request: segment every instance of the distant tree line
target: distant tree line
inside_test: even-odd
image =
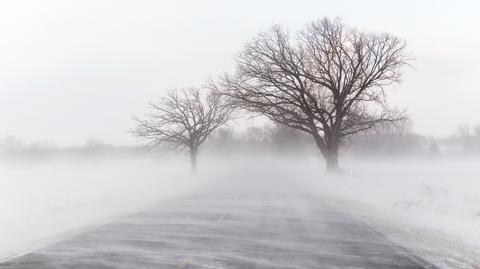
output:
[[[395,125],[385,124],[380,124],[369,130],[351,136],[341,144],[341,153],[352,158],[375,158],[406,157],[425,158],[446,156],[447,157],[480,156],[480,135],[476,128],[462,123],[451,135],[444,137],[428,137],[413,133],[411,128],[411,124],[406,121]],[[260,126],[254,126],[242,129],[226,126],[217,128],[208,136],[203,145],[205,152],[212,156],[224,157],[245,156],[249,158],[256,156],[260,157],[307,158],[318,156],[318,152],[315,148],[315,143],[309,135],[287,126],[270,122]],[[148,158],[163,159],[173,156],[165,153],[170,151],[170,147],[160,144],[155,151],[144,151],[142,146],[117,146],[111,145],[94,138],[88,138],[83,145],[72,147],[62,147],[48,141],[26,142],[16,137],[10,135],[0,138],[0,158],[17,159],[73,158],[105,160],[123,158]]]
[[[456,150],[462,153],[467,154],[480,154],[480,124],[474,125],[470,125],[465,123],[463,124],[459,124],[455,133],[448,138],[444,139],[443,143],[451,146],[451,148],[456,148]]]
[[[33,142],[25,142],[21,139],[11,135],[8,135],[0,138],[0,158],[4,160],[8,160],[12,161],[17,160],[42,160],[59,158],[64,159],[72,158],[74,159],[105,160],[112,159],[137,157],[141,155],[137,146],[116,146],[105,143],[98,139],[92,138],[88,138],[83,145],[66,147],[56,145],[55,143],[45,140]]]
[[[205,146],[209,153],[219,155],[242,155],[271,156],[287,158],[297,158],[308,157],[313,146],[313,142],[310,137],[295,129],[278,124],[266,124],[261,127],[256,126],[247,128],[241,131],[237,131],[232,128],[221,128],[214,133],[207,142]]]

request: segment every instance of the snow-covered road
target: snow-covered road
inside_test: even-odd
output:
[[[251,174],[244,173],[245,178],[221,183],[222,179],[214,181],[191,194],[152,205],[136,213],[128,215],[94,229],[1,264],[0,268],[214,268],[435,268],[410,251],[394,244],[374,228],[345,212],[341,201],[313,196],[307,191],[295,185],[293,180],[279,177],[261,181],[254,179],[260,176],[257,171]]]

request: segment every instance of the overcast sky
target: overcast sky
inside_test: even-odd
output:
[[[209,76],[233,69],[232,56],[241,49],[245,42],[274,23],[280,23],[294,31],[311,20],[323,17],[340,17],[347,23],[363,30],[389,32],[407,39],[409,51],[416,57],[412,69],[405,72],[402,84],[396,87],[391,102],[397,106],[407,108],[413,118],[415,131],[425,135],[449,135],[459,123],[480,123],[480,87],[477,82],[480,75],[480,21],[478,1],[366,1],[350,0],[324,1],[316,0],[276,1],[244,0],[240,1],[212,0],[169,1],[153,0],[42,0],[20,1],[2,1],[0,5],[0,136],[15,135],[27,141],[47,139],[59,145],[81,145],[91,136],[113,144],[131,144],[136,142],[126,131],[132,126],[131,115],[143,113],[146,103],[157,98],[170,88],[199,85]]]

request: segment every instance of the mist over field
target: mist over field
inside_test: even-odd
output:
[[[112,147],[99,154],[99,150],[73,154],[63,152],[55,154],[42,152],[48,157],[25,153],[13,159],[3,158],[0,163],[1,209],[0,229],[1,233],[0,256],[3,260],[23,254],[76,235],[135,212],[154,203],[167,204],[171,201],[199,193],[242,193],[247,190],[254,193],[280,193],[288,194],[298,192],[322,199],[330,199],[341,202],[343,210],[385,233],[391,240],[420,254],[429,261],[450,268],[454,268],[452,260],[469,264],[476,263],[480,247],[480,238],[478,233],[480,202],[478,157],[462,154],[451,156],[439,155],[434,157],[414,155],[407,156],[383,155],[363,159],[351,154],[343,158],[342,173],[332,175],[325,172],[323,162],[316,152],[291,147],[288,142],[272,147],[264,140],[262,149],[252,139],[242,145],[230,142],[219,145],[212,138],[199,162],[200,168],[197,175],[191,175],[186,155],[151,152],[134,148],[121,155]]]
[[[301,0],[223,1],[84,0],[80,1],[48,0],[40,1],[25,0],[0,2],[0,269],[133,268],[221,269],[388,268],[480,268],[480,93],[479,89],[480,3],[466,0],[401,1],[393,5],[380,0],[342,1]]]
[[[88,226],[98,224],[118,214],[124,214],[147,203],[181,193],[197,183],[187,181],[184,173],[174,172],[176,168],[182,166],[175,162],[163,163],[155,163],[149,160],[75,160],[59,160],[42,161],[18,161],[0,164],[1,192],[1,236],[0,251],[2,259],[20,254],[43,245],[46,239],[58,236]]]

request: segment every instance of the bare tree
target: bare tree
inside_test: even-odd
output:
[[[146,141],[148,146],[152,147],[161,144],[166,144],[170,149],[178,151],[188,150],[190,155],[192,172],[196,172],[197,162],[197,155],[200,147],[214,130],[223,125],[231,119],[232,111],[229,107],[223,105],[221,96],[211,91],[204,99],[200,94],[200,90],[196,88],[190,88],[179,90],[173,90],[168,93],[166,97],[161,98],[159,102],[150,104],[151,112],[147,114],[142,118],[135,117],[136,127],[133,132],[138,137]]]
[[[0,138],[0,153],[6,152],[7,153],[18,152],[25,148],[24,142],[15,136],[9,135],[2,138]]]
[[[401,74],[400,70],[408,61],[403,40],[388,34],[373,34],[361,32],[346,26],[339,20],[322,19],[309,24],[293,38],[279,26],[274,26],[268,31],[260,34],[253,39],[236,58],[236,70],[234,74],[223,76],[220,83],[223,94],[229,97],[233,105],[251,112],[263,114],[274,121],[305,132],[313,136],[317,146],[326,160],[327,170],[332,171],[338,170],[338,154],[340,142],[344,137],[366,130],[381,122],[394,122],[405,117],[402,112],[390,109],[387,105],[385,87],[399,81]]]
[[[460,124],[457,126],[458,136],[461,140],[465,141],[470,139],[471,135],[471,129],[469,124],[465,123],[461,124]]]
[[[464,123],[457,126],[457,136],[463,151],[466,152],[471,152],[475,150],[475,128],[471,128],[470,124]]]

